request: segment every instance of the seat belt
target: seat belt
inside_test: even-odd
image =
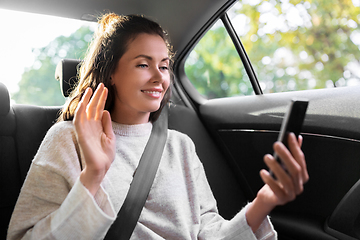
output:
[[[136,225],[153,183],[153,181],[157,171],[167,138],[168,120],[168,106],[166,105],[163,109],[161,114],[158,119],[154,122],[150,137],[146,145],[133,179],[130,185],[130,188],[123,204],[118,214],[116,219],[108,231],[105,237],[105,240],[129,240]]]

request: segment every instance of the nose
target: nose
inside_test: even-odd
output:
[[[158,68],[154,68],[152,72],[151,81],[155,83],[163,83],[165,81],[166,77],[166,75],[167,73],[160,71],[162,70]]]

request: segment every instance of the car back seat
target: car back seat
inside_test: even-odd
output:
[[[0,82],[0,239],[5,239],[9,221],[23,182],[25,179],[32,160],[35,155],[38,148],[48,129],[55,123],[60,107],[42,107],[16,104],[10,107],[10,100],[8,91],[5,85]]]
[[[0,199],[0,239],[5,239],[8,224],[20,190],[32,160],[41,142],[47,131],[54,123],[57,117],[60,107],[42,107],[27,105],[14,105],[10,106],[9,94],[5,86],[0,83]],[[196,145],[197,153],[203,164],[211,187],[217,201],[220,213],[223,217],[228,219],[232,217],[237,213],[247,200],[239,186],[241,186],[238,181],[222,152],[220,152],[197,115],[196,112],[180,104],[173,104],[169,112],[169,128],[177,130],[190,136]],[[63,95],[67,96],[73,82],[74,77],[77,73],[77,66],[80,60],[63,60],[58,65],[55,76],[60,82]]]
[[[20,168],[18,167],[16,145],[15,140],[16,130],[15,115],[13,111],[10,107],[10,103],[9,94],[4,84],[0,82],[0,183],[1,181],[0,190],[0,239],[5,239],[7,226],[21,186]]]

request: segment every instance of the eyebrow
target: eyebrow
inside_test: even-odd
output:
[[[134,59],[141,58],[145,58],[151,61],[154,59],[150,56],[141,54],[141,55],[136,56]],[[164,58],[160,61],[162,62],[166,61],[170,61],[170,58],[168,57]]]

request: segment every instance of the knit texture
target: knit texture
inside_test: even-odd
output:
[[[116,136],[116,157],[103,180],[100,188],[94,198],[79,180],[79,176],[85,164],[80,152],[72,122],[61,122],[54,125],[46,135],[33,161],[22,189],[11,220],[8,233],[8,239],[103,239],[114,220],[124,201],[137,166],[151,132],[152,127],[151,123],[136,125],[124,125],[113,122],[113,129]],[[164,151],[154,182],[131,239],[217,239],[276,239],[276,234],[269,220],[265,219],[258,231],[254,234],[247,223],[245,215],[247,207],[243,209],[230,221],[222,218],[218,213],[216,203],[206,178],[203,166],[197,156],[194,144],[188,136],[173,130],[168,130],[168,136]]]

